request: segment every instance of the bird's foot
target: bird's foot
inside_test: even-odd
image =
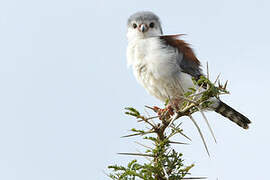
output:
[[[161,117],[165,115],[166,116],[170,116],[174,115],[174,110],[173,106],[169,104],[170,105],[168,105],[163,109],[156,106],[153,107],[154,111]]]

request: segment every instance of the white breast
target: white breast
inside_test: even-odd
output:
[[[169,97],[170,99],[177,98],[182,95],[184,91],[188,90],[188,88],[193,86],[193,84],[190,75],[181,72],[180,66],[178,65],[177,58],[183,56],[177,52],[174,48],[163,45],[158,37],[151,37],[153,38],[141,39],[137,39],[129,42],[127,50],[127,54],[128,66],[132,65],[134,75],[138,81],[149,93],[162,101],[166,101]]]

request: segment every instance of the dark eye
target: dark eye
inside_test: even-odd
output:
[[[152,21],[149,25],[150,28],[154,28],[155,25]]]
[[[132,25],[135,30],[137,28],[137,24],[136,23],[132,23],[134,24]]]

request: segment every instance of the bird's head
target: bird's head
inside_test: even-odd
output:
[[[158,16],[151,12],[147,11],[140,11],[130,16],[127,23],[127,36],[128,40],[131,40],[139,38],[142,39],[157,36],[162,35],[162,30],[160,21]]]

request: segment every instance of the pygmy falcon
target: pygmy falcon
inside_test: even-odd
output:
[[[151,12],[145,11],[141,11],[130,16],[127,23],[127,37],[128,41],[127,54],[127,61],[129,66],[132,66],[134,74],[137,80],[146,90],[150,94],[164,102],[169,98],[173,102],[180,101],[186,91],[195,86],[191,78],[198,80],[203,74],[201,68],[200,62],[195,55],[193,51],[186,42],[179,38],[179,35],[163,35],[163,33],[160,20],[158,16]],[[229,119],[244,129],[248,129],[248,125],[252,122],[246,117],[223,102],[218,98],[212,98],[211,109],[216,112]]]

